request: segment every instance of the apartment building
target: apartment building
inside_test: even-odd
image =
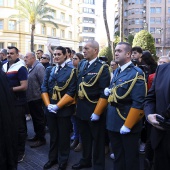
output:
[[[158,56],[165,55],[167,55],[170,50],[170,0],[124,0],[123,3],[124,6],[123,11],[124,11],[123,18],[124,26],[123,24],[125,38],[126,36],[127,38],[129,34],[133,34],[134,35],[138,32],[144,29],[151,33],[153,36],[155,41],[156,51]],[[118,11],[116,16],[115,17],[115,33],[118,29],[119,31],[120,9],[119,11],[120,7],[121,0],[118,0],[117,7]]]
[[[96,34],[95,35],[96,29],[96,9],[95,0],[80,0],[79,3],[79,19],[78,17],[79,23],[78,25],[79,29],[79,51],[82,51],[82,47],[84,46],[85,42],[91,40],[95,40]]]
[[[79,30],[78,26],[79,8],[79,3],[75,0],[58,0],[56,3],[56,0],[47,0],[48,6],[52,8],[53,10],[51,14],[54,18],[54,22],[59,26],[56,29],[53,25],[47,24],[45,26],[40,24],[36,24],[35,34],[34,39],[34,46],[35,52],[37,49],[41,49],[47,52],[47,43],[51,43],[52,47],[59,46],[57,45],[65,46],[69,47],[77,51],[79,50]],[[30,38],[31,28],[28,22],[29,21],[21,22],[17,19],[9,19],[9,15],[10,16],[19,12],[14,9],[14,7],[18,0],[0,0],[0,38],[0,49],[12,45],[17,46],[24,55],[28,51],[30,51]],[[30,0],[30,4],[31,2],[33,0]]]

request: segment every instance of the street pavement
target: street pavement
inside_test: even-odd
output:
[[[18,164],[18,170],[43,170],[44,163],[45,164],[48,160],[49,141],[49,133],[46,133],[47,144],[37,148],[30,148],[29,143],[30,145],[30,142],[26,142],[25,152],[25,156],[24,161]],[[71,150],[68,163],[67,170],[71,170],[71,166],[76,163],[78,163],[78,162],[81,157],[81,152],[75,152],[72,150]],[[113,160],[108,156],[111,154],[107,154],[105,157],[105,161],[106,167],[105,165],[105,170],[113,170]],[[28,137],[30,137],[34,136],[32,121],[27,121],[28,135]],[[141,164],[140,170],[143,170],[143,155],[140,155],[140,166]],[[50,170],[54,170],[58,169],[58,165],[54,165]],[[89,169],[83,169],[86,170],[92,170],[92,168],[87,168]]]

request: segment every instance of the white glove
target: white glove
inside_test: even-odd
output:
[[[91,121],[98,121],[100,117],[100,116],[94,113],[93,113],[90,118],[91,118]]]
[[[120,134],[126,134],[130,132],[132,130],[123,125],[120,130]]]
[[[50,112],[57,113],[57,110],[60,108],[55,104],[49,104],[48,107],[48,111]]]
[[[111,89],[107,88],[105,88],[104,91],[105,96],[109,96],[111,92]]]

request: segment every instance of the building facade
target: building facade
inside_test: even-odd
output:
[[[78,10],[78,6],[76,2],[71,0],[65,1],[61,0],[57,2],[57,6],[55,0],[49,0],[47,1],[49,8],[50,6],[53,10],[51,14],[54,18],[54,22],[59,26],[56,29],[53,25],[47,24],[45,26],[40,24],[36,24],[35,34],[34,39],[34,50],[41,49],[45,51],[47,50],[47,46],[49,42],[52,46],[56,46],[60,45],[69,47],[78,51],[79,41],[77,23]],[[28,51],[30,51],[30,36],[31,28],[28,22],[28,21],[21,22],[20,23],[18,19],[11,19],[8,17],[14,14],[16,14],[19,12],[13,7],[17,4],[17,0],[1,0],[0,3],[0,37],[1,35],[0,44],[0,48],[5,48],[8,46],[12,45],[16,46],[20,49],[21,53],[25,54]]]
[[[128,37],[129,33],[134,35],[138,32],[145,29],[146,31],[147,29],[149,33],[151,33],[154,38],[155,42],[156,50],[158,56],[165,55],[167,55],[170,50],[170,37],[169,39],[170,31],[170,0],[123,0],[123,12],[124,10],[123,19],[123,28],[125,37]],[[119,31],[120,11],[120,6],[121,0],[118,0],[117,4],[117,8],[118,12],[116,12],[115,21],[115,33],[118,29]]]

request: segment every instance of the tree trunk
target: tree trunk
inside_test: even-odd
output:
[[[31,52],[34,52],[34,35],[35,27],[34,23],[31,27]]]
[[[106,31],[108,43],[108,47],[111,48],[112,46],[110,39],[110,34],[107,20],[106,8],[107,0],[103,0],[103,17]]]

